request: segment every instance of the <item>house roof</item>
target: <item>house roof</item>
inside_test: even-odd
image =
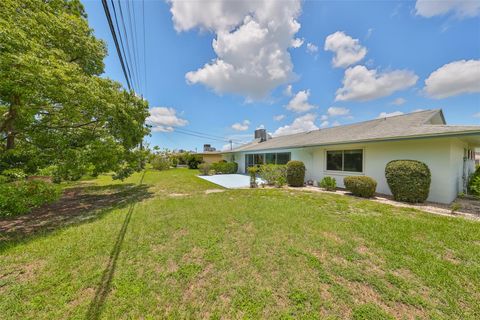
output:
[[[366,142],[380,141],[402,139],[410,139],[422,137],[431,137],[448,136],[466,134],[471,134],[480,135],[480,126],[465,126],[447,125],[442,110],[426,110],[402,115],[378,119],[347,125],[322,129],[289,135],[278,136],[263,142],[257,139],[249,143],[236,148],[227,152],[244,152],[271,149],[283,149],[314,146]]]

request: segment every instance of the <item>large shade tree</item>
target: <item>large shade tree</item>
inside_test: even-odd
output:
[[[144,122],[148,114],[148,105],[146,101],[123,88],[119,83],[100,76],[104,71],[104,59],[107,53],[105,42],[95,38],[88,24],[83,6],[78,0],[1,0],[0,8],[0,170],[11,167],[19,167],[30,173],[47,166],[53,166],[60,177],[74,179],[88,172],[96,174],[114,170],[120,178],[127,175],[139,166],[142,151],[137,147],[148,132]]]

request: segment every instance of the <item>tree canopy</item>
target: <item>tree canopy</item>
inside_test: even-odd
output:
[[[83,5],[77,0],[1,0],[0,8],[0,172],[6,168],[19,167],[32,174],[45,167],[54,167],[56,175],[66,179],[76,179],[87,172],[95,174],[114,170],[121,178],[139,166],[141,150],[137,148],[148,131],[144,121],[148,115],[148,102],[123,88],[119,83],[101,76],[104,71],[104,59],[107,53],[105,43],[95,37],[87,21]]]

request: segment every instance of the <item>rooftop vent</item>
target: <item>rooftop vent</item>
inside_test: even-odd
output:
[[[254,134],[254,138],[256,139],[260,139],[260,142],[263,142],[267,140],[267,134],[266,129],[256,129]]]

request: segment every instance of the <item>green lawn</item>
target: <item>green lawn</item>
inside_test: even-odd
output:
[[[205,191],[220,188],[196,177],[197,171],[178,169],[164,172],[147,171],[142,182],[149,188],[138,189],[135,185],[142,177],[138,173],[124,182],[124,186],[113,186],[110,177],[100,177],[84,192],[96,195],[101,202],[118,192],[125,192],[124,201],[112,208],[110,204],[98,207],[96,213],[85,209],[85,219],[77,218],[69,226],[45,229],[28,236],[5,237],[0,246],[0,319],[48,319],[207,318],[283,318],[380,319],[384,318],[480,319],[480,223],[460,219],[437,216],[410,209],[398,208],[344,196],[274,189],[235,190],[213,193]]]

